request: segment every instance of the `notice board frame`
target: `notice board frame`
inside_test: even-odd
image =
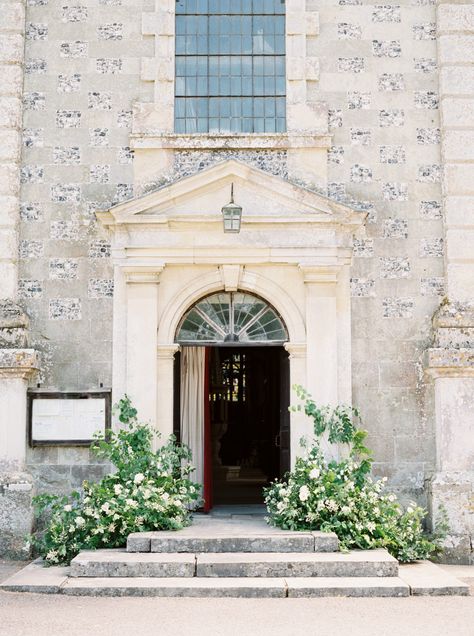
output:
[[[111,390],[103,391],[65,392],[55,391],[27,390],[27,419],[28,445],[32,448],[42,446],[76,446],[89,447],[94,441],[93,439],[87,440],[82,439],[76,440],[72,439],[56,440],[33,440],[33,401],[36,399],[59,399],[63,400],[72,399],[105,399],[105,436],[111,429]]]

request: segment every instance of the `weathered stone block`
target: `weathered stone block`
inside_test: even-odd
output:
[[[34,492],[34,486],[31,476],[26,473],[18,473],[0,472],[0,555],[12,559],[28,559],[30,555],[30,549],[25,537],[32,532],[33,517],[32,498]]]
[[[447,161],[470,161],[474,160],[474,130],[444,130],[443,146],[444,154]],[[462,119],[457,122],[466,125],[466,123]]]
[[[451,35],[441,35],[438,40],[438,53],[440,64],[463,64],[471,62],[474,62],[474,35],[468,35],[455,34]]]
[[[9,34],[2,34],[0,41],[0,62],[15,63],[22,63],[24,52],[23,45],[24,47],[24,40],[21,34]]]
[[[474,7],[470,4],[439,4],[437,13],[438,23],[438,30],[439,34],[443,34],[453,32],[474,32]]]

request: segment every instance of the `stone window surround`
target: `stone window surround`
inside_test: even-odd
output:
[[[155,11],[142,13],[142,35],[155,37],[155,57],[141,58],[141,80],[145,82],[154,82],[154,104],[139,103],[135,105],[132,130],[136,147],[144,148],[143,137],[168,135],[174,139],[174,103],[175,45],[174,41],[175,25],[174,0],[156,0]],[[327,113],[320,103],[307,104],[307,82],[319,80],[319,58],[306,56],[306,38],[319,35],[319,15],[318,11],[306,10],[306,0],[287,0],[286,19],[286,54],[287,134],[278,135],[280,144],[286,143],[295,148],[289,140],[294,134],[309,133],[327,135]],[[238,139],[239,147],[250,147],[240,145],[244,138],[255,137],[269,138],[267,134],[261,135],[233,135],[232,139]],[[204,135],[212,139],[220,139],[220,135]],[[195,136],[183,135],[185,139]],[[232,140],[229,135],[228,148]],[[138,145],[138,137],[141,141]]]

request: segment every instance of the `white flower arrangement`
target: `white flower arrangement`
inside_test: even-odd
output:
[[[303,389],[296,387],[297,393],[303,400],[302,408],[314,421],[315,439],[310,442],[306,440],[302,456],[297,459],[294,467],[284,480],[274,482],[265,490],[265,501],[269,515],[268,522],[283,529],[332,531],[337,534],[342,549],[385,547],[401,561],[410,561],[427,558],[439,549],[442,534],[435,541],[427,538],[424,534],[422,522],[426,511],[412,502],[404,511],[393,493],[385,493],[386,478],[375,480],[369,475],[372,464],[371,453],[364,445],[366,433],[354,425],[358,420],[357,410],[345,407],[319,409]],[[319,441],[322,433],[327,433],[330,443],[345,444],[349,447],[349,457],[336,461],[326,461],[320,447]]]
[[[189,476],[193,469],[190,463],[190,451],[185,447],[177,446],[173,438],[154,452],[152,448],[153,431],[148,425],[138,424],[136,413],[127,398],[119,402],[120,420],[127,428],[116,433],[111,433],[109,439],[98,438],[96,449],[98,455],[112,462],[117,470],[97,483],[84,482],[82,493],[74,492],[68,497],[57,497],[49,495],[40,495],[35,500],[39,513],[49,512],[50,519],[44,532],[31,538],[32,544],[44,558],[47,564],[67,564],[80,550],[104,547],[123,547],[130,532],[179,529],[190,523],[191,510],[200,503],[200,486],[190,481]]]

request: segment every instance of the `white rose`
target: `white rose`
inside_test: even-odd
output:
[[[72,506],[69,504],[64,506],[64,511],[69,512],[72,510]]]
[[[168,501],[170,497],[169,493],[165,492],[164,492],[162,496],[162,498],[164,501]]]
[[[78,527],[80,527],[84,526],[85,522],[85,520],[83,517],[79,516],[75,518],[75,522]]]
[[[312,479],[318,479],[320,475],[320,471],[318,468],[314,468],[310,471],[309,476]]]
[[[114,492],[116,495],[120,495],[122,491],[122,486],[120,484],[116,484],[115,486],[114,484]]]
[[[108,513],[110,509],[110,505],[108,501],[101,506],[101,510],[107,514],[109,514]]]
[[[135,484],[139,484],[142,483],[145,478],[145,476],[141,473],[137,473],[134,478],[134,482]]]
[[[304,485],[300,488],[299,493],[299,497],[300,501],[305,502],[309,497],[310,493],[309,488],[305,485]]]

